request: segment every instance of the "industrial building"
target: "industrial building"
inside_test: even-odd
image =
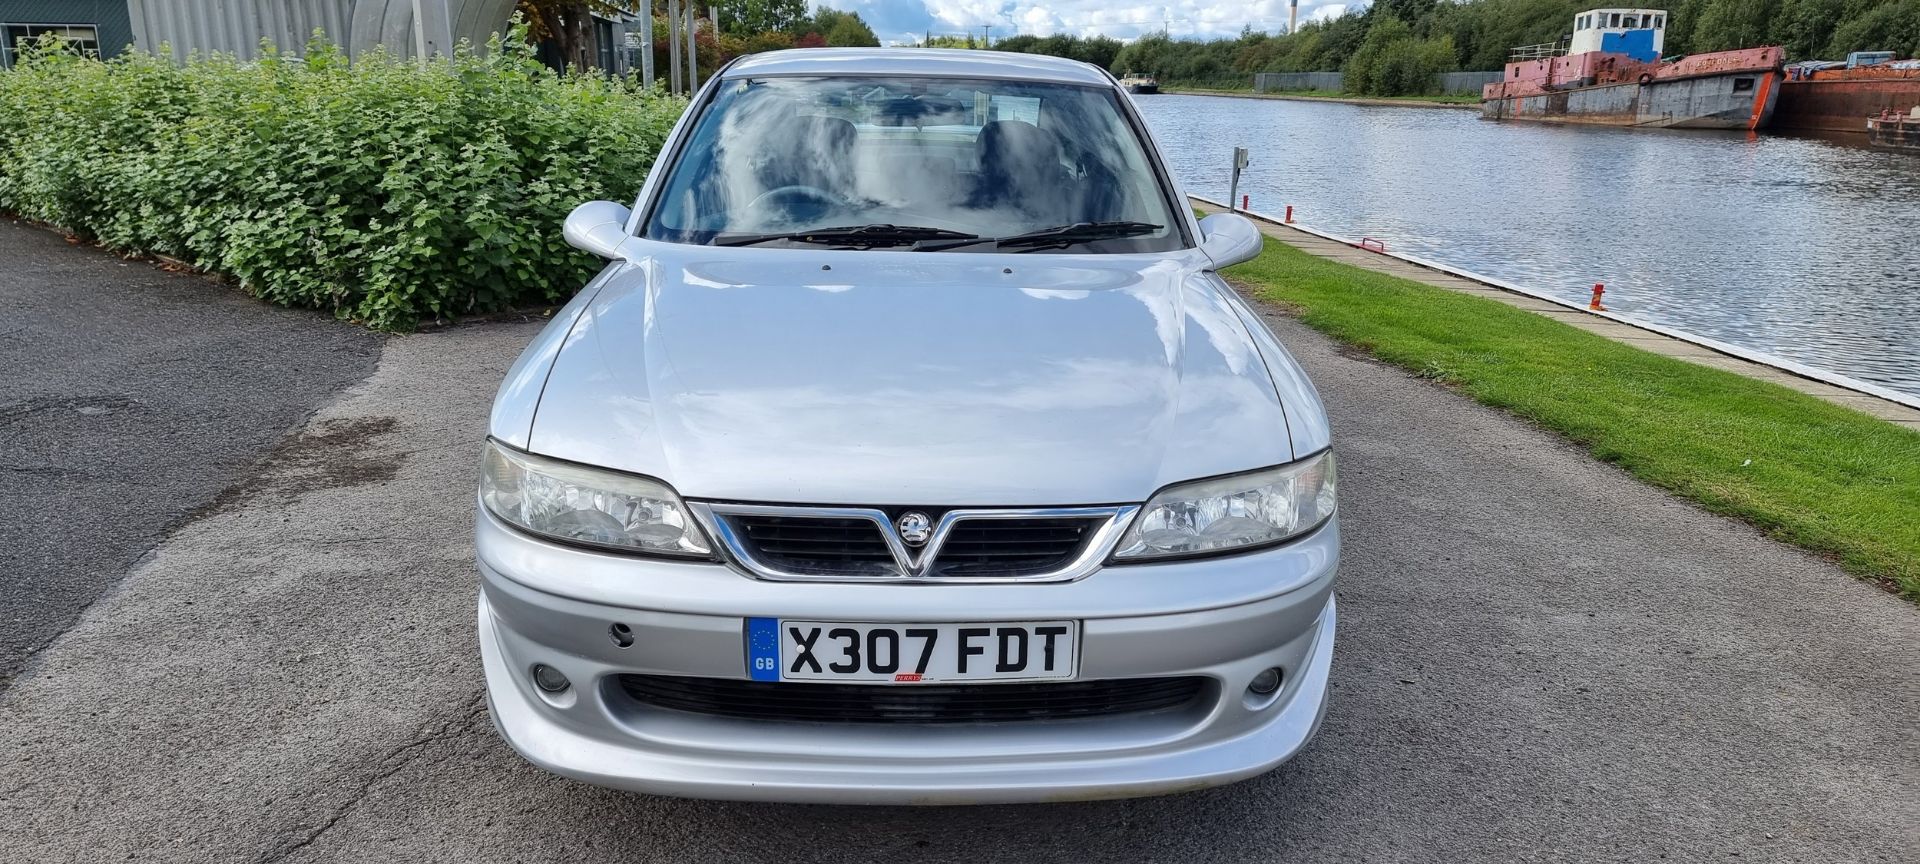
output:
[[[65,37],[80,50],[109,59],[129,46],[152,52],[166,44],[179,59],[195,53],[224,52],[247,60],[258,56],[263,38],[288,51],[298,51],[318,29],[355,56],[381,45],[403,58],[447,52],[462,39],[483,45],[493,33],[505,30],[516,0],[0,0],[0,68],[13,65],[17,41],[53,32]],[[597,42],[606,43],[596,52],[613,72],[623,72],[626,61],[625,40],[623,21],[599,21],[591,30]]]

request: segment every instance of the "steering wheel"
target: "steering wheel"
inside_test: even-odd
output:
[[[827,190],[817,187],[803,184],[782,186],[766,191],[751,201],[748,206],[748,210],[758,210],[772,202],[790,200],[796,203],[807,201],[815,202],[826,208],[843,207],[850,203],[846,199]]]

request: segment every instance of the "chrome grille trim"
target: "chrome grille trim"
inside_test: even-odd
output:
[[[686,504],[710,536],[715,537],[731,562],[755,577],[776,581],[911,583],[960,583],[1061,582],[1082,579],[1100,567],[1138,513],[1139,505],[1037,508],[976,508],[948,510],[940,516],[931,539],[917,551],[903,541],[888,512],[875,508],[779,505],[689,500]],[[1099,520],[1079,552],[1061,566],[1041,572],[1002,576],[985,575],[943,576],[936,573],[940,551],[958,523],[973,520],[1046,518]],[[807,573],[780,568],[758,556],[752,543],[730,518],[736,516],[770,516],[800,519],[862,519],[873,522],[892,555],[892,566],[878,565],[873,573]]]

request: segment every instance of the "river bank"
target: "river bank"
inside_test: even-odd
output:
[[[1140,111],[1165,147],[1170,168],[1189,191],[1225,201],[1232,146],[1248,147],[1252,159],[1237,187],[1254,209],[1279,216],[1291,206],[1299,222],[1349,238],[1376,237],[1393,251],[1531,288],[1584,308],[1595,283],[1606,284],[1606,306],[1624,316],[1920,396],[1920,269],[1909,266],[1920,243],[1920,223],[1898,215],[1920,206],[1920,175],[1911,154],[1877,151],[1860,142],[1708,131],[1640,130],[1484,121],[1476,112],[1436,110],[1394,111],[1314,100],[1241,100],[1172,95],[1137,99]]]
[[[1877,418],[1774,382],[1745,376],[1692,359],[1664,356],[1527,309],[1312,254],[1295,244],[1292,228],[1261,222],[1269,238],[1262,256],[1225,274],[1250,294],[1284,305],[1309,326],[1417,375],[1559,434],[1597,458],[1714,513],[1742,519],[1777,540],[1828,556],[1849,571],[1920,603],[1920,524],[1912,519],[1912,490],[1920,487],[1920,429]]]
[[[1374,97],[1321,95],[1313,91],[1285,92],[1263,92],[1176,88],[1163,88],[1163,92],[1172,95],[1210,96],[1290,101],[1321,102],[1369,106],[1460,109],[1478,110],[1480,98],[1472,96],[1428,96]]]

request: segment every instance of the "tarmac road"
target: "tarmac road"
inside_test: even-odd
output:
[[[344,387],[367,376],[377,358],[379,339],[365,330],[308,313],[271,307],[208,280],[182,277],[86,248],[75,248],[50,232],[0,218],[0,420],[0,544],[7,565],[0,569],[0,690],[33,652],[44,646],[188,515],[243,475],[268,448]]]
[[[481,695],[470,558],[471,483],[491,391],[534,326],[480,325],[384,341],[374,373],[332,401],[196,518],[173,532],[0,693],[0,861],[1020,861],[1102,862],[1582,860],[1913,861],[1920,839],[1912,817],[1920,797],[1920,611],[1826,564],[1660,494],[1545,434],[1394,369],[1346,354],[1289,319],[1272,319],[1319,385],[1333,415],[1341,464],[1346,543],[1333,703],[1319,738],[1293,763],[1240,785],[1163,798],[1065,805],[937,809],[748,805],[653,798],[584,786],[527,767],[493,735]]]

